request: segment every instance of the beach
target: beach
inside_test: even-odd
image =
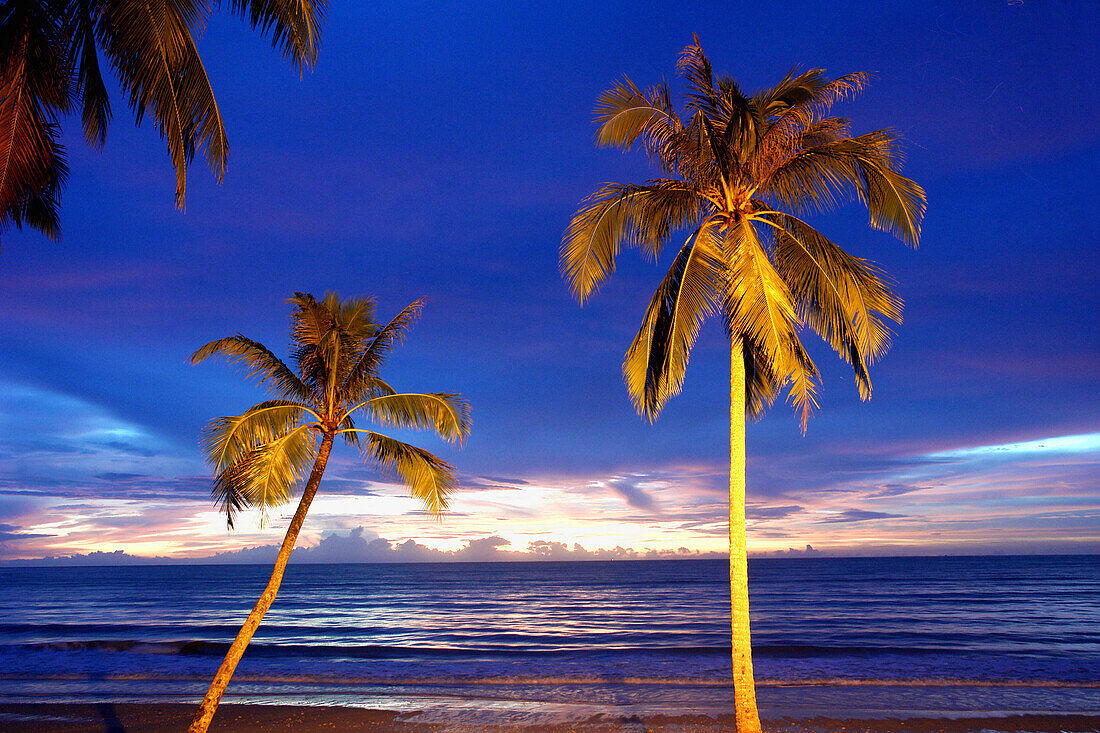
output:
[[[210,730],[231,733],[256,733],[287,730],[309,733],[316,731],[372,731],[378,733],[498,733],[520,730],[554,733],[603,733],[611,731],[677,733],[703,733],[734,730],[732,715],[663,715],[643,716],[618,714],[608,711],[577,720],[532,716],[526,720],[472,719],[447,720],[441,711],[400,712],[335,706],[225,705],[221,706]],[[185,731],[195,710],[195,705],[159,703],[151,704],[120,703],[74,704],[39,703],[35,704],[0,704],[0,730],[12,733],[168,733]],[[1100,715],[1014,715],[954,718],[938,717],[863,719],[817,716],[806,718],[786,717],[764,718],[764,730],[776,733],[907,733],[1094,733],[1100,729]]]

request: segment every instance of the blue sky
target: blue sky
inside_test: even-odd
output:
[[[104,153],[86,149],[72,120],[66,128],[72,174],[63,201],[63,239],[55,244],[30,231],[3,235],[0,272],[0,559],[121,550],[128,554],[197,557],[280,541],[279,517],[263,532],[247,518],[229,535],[208,502],[209,476],[198,452],[198,433],[212,417],[240,412],[263,397],[230,366],[186,363],[201,343],[240,331],[280,351],[287,340],[285,299],[293,290],[375,296],[384,317],[420,296],[429,298],[423,317],[385,372],[390,383],[411,391],[459,390],[472,404],[473,432],[464,451],[421,438],[458,466],[465,483],[444,523],[429,521],[401,489],[344,454],[333,463],[302,538],[306,546],[340,534],[447,551],[528,552],[532,542],[629,552],[721,551],[724,545],[728,360],[720,324],[708,323],[693,353],[684,389],[652,427],[636,417],[622,385],[619,362],[665,269],[625,252],[615,277],[582,309],[571,299],[556,267],[561,234],[581,199],[605,181],[641,181],[653,175],[642,154],[595,148],[591,115],[596,96],[625,74],[641,85],[675,79],[675,59],[696,32],[714,65],[751,91],[774,83],[792,66],[875,73],[868,91],[834,108],[860,133],[891,126],[903,135],[908,174],[927,189],[929,207],[917,252],[870,228],[857,206],[813,220],[833,240],[891,272],[907,308],[890,353],[873,369],[874,399],[862,403],[846,368],[818,341],[810,349],[823,371],[820,408],[803,437],[791,410],[780,403],[749,429],[749,547],[758,554],[806,546],[838,554],[1100,551],[1100,269],[1097,265],[1100,139],[1100,65],[1088,33],[1100,20],[1092,3],[1011,1],[888,4],[724,3],[607,3],[591,6],[439,4],[429,11],[333,2],[316,71],[299,79],[262,40],[232,18],[215,18],[199,44],[228,127],[231,154],[223,186],[199,163],[190,170],[186,213],[173,208],[174,173],[153,128],[133,126],[120,96]]]

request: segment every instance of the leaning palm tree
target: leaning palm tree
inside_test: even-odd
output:
[[[777,86],[748,97],[729,76],[716,79],[696,37],[678,61],[688,89],[683,117],[674,108],[665,83],[643,92],[627,78],[600,96],[596,113],[598,144],[629,148],[639,139],[664,176],[639,184],[606,184],[584,201],[564,235],[561,253],[562,273],[581,304],[614,272],[619,247],[639,247],[655,259],[676,231],[687,231],[686,240],[649,304],[640,329],[625,356],[622,370],[630,396],[642,416],[655,421],[666,401],[681,390],[689,354],[704,318],[720,313],[730,341],[730,479],[729,520],[732,653],[737,729],[743,733],[760,730],[753,680],[749,626],[745,532],[745,421],[770,406],[784,386],[799,414],[803,431],[814,406],[817,369],[799,340],[807,325],[852,366],[862,399],[871,396],[868,366],[888,350],[891,332],[884,320],[900,322],[902,305],[877,266],[845,252],[801,218],[808,212],[826,212],[845,200],[856,199],[869,209],[871,227],[891,232],[913,247],[918,243],[925,202],[923,189],[897,172],[900,159],[894,134],[886,129],[851,137],[847,120],[826,116],[834,101],[863,89],[867,76],[859,72],[829,81],[820,70],[787,74]]]
[[[113,70],[139,125],[148,114],[166,145],[176,173],[176,205],[184,207],[187,168],[199,147],[220,183],[230,151],[222,118],[193,36],[207,25],[212,3],[201,0],[0,0],[0,234],[10,225],[20,228],[25,224],[56,240],[59,235],[59,198],[67,173],[59,125],[61,118],[79,110],[86,142],[95,149],[103,148],[112,110],[100,63],[104,62]],[[315,63],[326,0],[224,0],[215,0],[213,7],[224,6],[266,36],[300,72]]]
[[[298,367],[295,372],[263,345],[238,334],[207,343],[190,357],[193,364],[217,354],[244,365],[278,397],[253,406],[242,415],[218,418],[206,426],[202,446],[216,474],[212,495],[226,515],[230,529],[238,510],[255,507],[261,510],[289,503],[293,488],[312,468],[276,559],[271,579],[230,647],[189,729],[191,733],[206,731],[237,664],[278,591],[289,556],[315,495],[337,436],[359,449],[365,459],[386,471],[395,472],[432,514],[440,515],[447,507],[448,493],[457,485],[453,467],[429,452],[374,431],[356,427],[357,417],[398,428],[431,428],[446,440],[462,443],[469,433],[468,405],[455,393],[398,393],[377,375],[388,352],[399,343],[422,309],[422,300],[410,304],[385,326],[374,322],[374,300],[359,297],[343,301],[332,292],[319,301],[310,294],[296,293],[288,302],[293,305],[291,357]]]

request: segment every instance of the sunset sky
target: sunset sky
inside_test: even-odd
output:
[[[189,173],[186,213],[173,208],[174,170],[152,125],[136,128],[120,94],[103,154],[84,146],[76,120],[66,122],[70,168],[59,244],[31,231],[5,233],[0,255],[0,560],[119,551],[133,556],[268,561],[271,550],[237,551],[279,543],[291,504],[263,532],[249,515],[230,534],[209,501],[210,476],[197,448],[200,430],[212,417],[240,413],[266,395],[224,362],[187,363],[198,345],[239,331],[285,355],[289,295],[294,291],[374,296],[384,320],[418,297],[429,298],[422,318],[382,375],[399,390],[460,392],[472,405],[473,433],[460,451],[426,434],[414,438],[457,465],[463,483],[444,522],[433,521],[402,489],[365,467],[351,450],[336,451],[301,538],[304,560],[578,558],[723,551],[726,546],[728,350],[719,321],[707,323],[692,356],[684,388],[653,426],[638,418],[622,385],[620,362],[672,252],[656,265],[626,251],[612,280],[582,309],[557,273],[560,237],[579,201],[605,181],[640,182],[656,174],[641,153],[595,148],[591,110],[598,95],[625,74],[643,87],[666,78],[679,91],[674,61],[695,32],[715,67],[751,91],[775,84],[791,66],[876,75],[865,94],[835,107],[857,134],[891,126],[903,135],[908,174],[928,191],[928,212],[917,252],[870,228],[858,205],[812,220],[828,237],[891,272],[907,307],[890,353],[873,369],[874,399],[861,403],[850,371],[813,335],[804,338],[823,373],[820,408],[803,437],[791,408],[781,402],[748,430],[749,550],[761,554],[811,547],[830,554],[1100,553],[1100,176],[1100,68],[1092,30],[1100,25],[1096,3],[998,0],[904,3],[639,3],[495,5],[473,13],[462,2],[394,9],[387,4],[332,1],[317,69],[299,79],[265,40],[231,17],[216,17],[199,44],[230,135],[231,153],[223,186],[198,160]]]

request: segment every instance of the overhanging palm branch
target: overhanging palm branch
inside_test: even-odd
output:
[[[184,208],[187,170],[197,150],[221,183],[229,155],[228,139],[212,86],[193,37],[206,27],[212,7],[206,0],[178,0],[150,2],[143,0],[0,0],[0,234],[9,226],[29,225],[56,239],[59,235],[59,196],[66,177],[63,148],[59,141],[58,120],[79,107],[84,136],[91,148],[103,148],[112,114],[100,57],[114,72],[138,125],[149,115],[166,146],[176,174],[176,205]],[[299,71],[315,63],[327,0],[227,0],[226,7],[266,36]]]
[[[63,148],[59,140],[58,117],[71,109],[71,92],[65,79],[69,73],[69,58],[59,48],[62,31],[62,18],[53,4],[9,2],[0,5],[0,235],[11,225],[21,228],[24,223],[37,228],[52,239],[57,239],[59,232],[58,198],[68,172]]]

